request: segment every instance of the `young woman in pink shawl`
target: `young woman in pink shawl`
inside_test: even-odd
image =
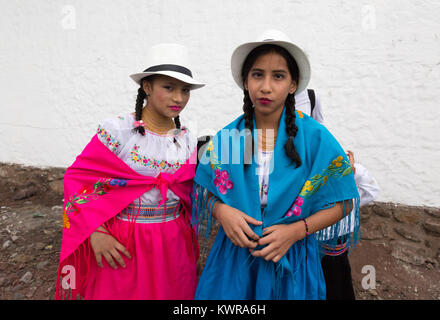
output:
[[[193,299],[197,281],[196,264],[199,252],[195,230],[190,226],[191,202],[190,198],[196,166],[197,140],[186,128],[180,125],[179,114],[185,107],[189,99],[191,90],[205,85],[193,79],[188,62],[188,55],[185,47],[172,44],[154,46],[149,52],[147,70],[130,76],[139,86],[135,113],[103,121],[98,127],[97,133],[72,165],[67,170],[64,178],[65,204],[63,215],[63,235],[58,274],[56,299]]]

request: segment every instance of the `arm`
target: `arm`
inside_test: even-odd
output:
[[[305,221],[301,220],[290,224],[286,224],[274,225],[263,230],[263,237],[258,240],[258,245],[266,245],[263,249],[253,252],[252,255],[263,258],[268,261],[278,262],[285,254],[294,243],[306,237],[306,226]],[[342,202],[338,202],[331,208],[321,210],[306,219],[309,234],[314,233],[338,222],[343,216],[343,206]],[[347,201],[346,199],[345,204],[346,207],[352,208],[352,201]]]
[[[306,219],[307,221],[309,232],[311,234],[326,228],[336,223],[344,217],[343,206],[342,202],[337,202],[333,207],[319,211],[314,214]],[[348,208],[347,214],[352,210],[353,206],[352,200],[345,200],[345,207]]]
[[[359,192],[360,198],[360,206],[363,206],[372,202],[377,198],[380,192],[379,186],[375,178],[370,175],[366,168],[359,163],[355,163],[356,170],[355,177],[356,184]]]
[[[364,166],[359,163],[355,162],[354,155],[353,151],[347,150],[347,154],[353,171],[356,184],[360,197],[360,206],[365,205],[375,200],[379,193],[380,189],[378,185],[376,180],[372,177]]]

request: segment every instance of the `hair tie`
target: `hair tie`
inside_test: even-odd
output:
[[[134,121],[133,123],[134,127],[144,126],[144,124],[142,120],[138,120],[140,121]]]

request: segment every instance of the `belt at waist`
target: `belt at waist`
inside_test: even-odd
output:
[[[131,204],[117,215],[117,219],[118,218],[124,221],[132,221],[136,218],[135,223],[158,223],[170,221],[175,219],[179,217],[180,215],[181,206],[180,201],[176,200],[167,202],[167,207],[165,211],[163,206],[159,207],[152,205],[140,205]]]
[[[346,251],[348,250],[348,242],[344,242],[344,243],[333,245],[324,245],[325,254],[331,256],[336,256],[340,255]]]

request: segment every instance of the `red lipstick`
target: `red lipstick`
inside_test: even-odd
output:
[[[170,109],[174,111],[179,111],[183,108],[181,106],[177,105],[172,105],[174,106],[169,106]]]
[[[258,103],[265,105],[267,105],[271,103],[273,101],[267,98],[261,98],[257,100],[260,102]]]

